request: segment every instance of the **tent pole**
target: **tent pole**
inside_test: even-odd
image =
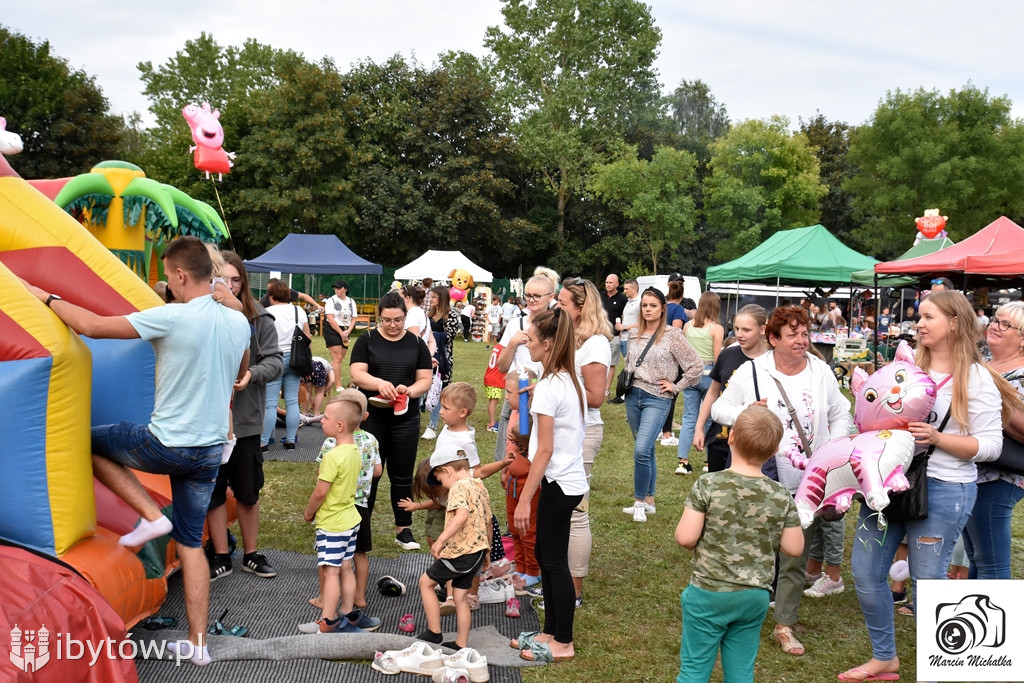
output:
[[[779,297],[780,291],[779,293],[780,283],[780,279],[777,275],[777,283],[776,300],[775,305],[777,309],[779,305]]]
[[[878,278],[877,273],[874,276],[874,288],[876,312],[874,330],[874,360],[875,370],[877,371],[879,367],[879,362],[878,357],[879,353],[878,349],[879,335],[879,320],[881,316],[881,302],[879,298],[879,291]]]

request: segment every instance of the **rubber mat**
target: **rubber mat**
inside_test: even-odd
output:
[[[320,613],[306,602],[317,593],[315,557],[272,550],[262,551],[279,574],[270,580],[240,570],[240,553],[235,552],[233,573],[212,583],[210,593],[210,624],[226,609],[225,627],[240,625],[250,628],[250,637],[211,636],[209,645],[214,662],[205,668],[167,661],[136,659],[137,669],[142,683],[171,683],[255,680],[279,683],[304,683],[311,680],[378,681],[423,681],[425,677],[408,674],[387,677],[368,666],[374,650],[404,649],[413,640],[396,629],[400,616],[409,612],[415,616],[418,632],[426,625],[416,581],[430,563],[430,555],[412,552],[393,559],[371,557],[367,614],[381,618],[383,626],[373,634],[303,635],[297,633],[296,624],[315,620]],[[523,631],[539,630],[540,622],[528,599],[523,600],[520,619],[504,617],[505,604],[486,604],[473,613],[473,626],[468,643],[487,657],[492,681],[521,681],[518,667],[532,664],[518,659],[518,652],[508,647],[508,640]],[[169,594],[159,616],[178,618],[179,629],[186,625],[181,579],[179,573],[169,579]],[[376,580],[383,575],[393,576],[408,586],[406,596],[385,598],[376,591]],[[136,640],[161,642],[184,637],[185,631],[150,631],[136,628],[133,636]],[[441,617],[446,637],[455,631],[455,616]],[[331,659],[359,658],[355,661],[335,661]]]

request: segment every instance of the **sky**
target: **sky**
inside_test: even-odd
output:
[[[656,65],[663,90],[668,93],[684,79],[705,81],[734,122],[783,114],[793,126],[820,113],[828,119],[856,125],[868,121],[887,91],[924,89],[945,92],[971,83],[995,96],[1007,96],[1014,102],[1013,117],[1024,117],[1024,71],[1018,47],[1020,26],[1024,25],[1024,3],[950,0],[861,0],[857,2],[703,0],[652,0],[647,3],[663,36]],[[89,0],[24,0],[6,5],[0,15],[1,24],[36,41],[49,40],[54,53],[95,78],[116,113],[140,112],[150,121],[136,64],[145,61],[163,65],[188,41],[206,30],[222,46],[242,44],[248,37],[277,48],[296,50],[312,61],[329,56],[342,71],[361,59],[380,63],[398,53],[430,66],[441,51],[463,50],[483,57],[485,28],[502,24],[501,0],[287,0],[225,0],[118,3]]]

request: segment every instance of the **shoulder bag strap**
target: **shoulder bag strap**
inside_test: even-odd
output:
[[[788,413],[793,421],[802,445],[804,449],[805,456],[808,457],[812,454],[809,443],[804,432],[797,416],[796,411],[789,399],[780,381],[776,378],[772,377],[779,389],[786,405]]]
[[[938,428],[938,432],[943,432],[946,425],[949,419],[951,412],[951,405],[950,405],[945,415]],[[934,452],[935,448],[935,444],[931,444],[923,456],[927,459]]]
[[[747,362],[751,363],[752,370],[753,380],[755,395],[755,401],[760,401],[761,399],[759,392],[759,388],[758,383],[756,366],[754,363],[754,359],[748,357]]]
[[[652,334],[647,344],[638,358],[635,364],[634,368],[638,368],[642,363],[651,347],[655,338],[655,334]]]

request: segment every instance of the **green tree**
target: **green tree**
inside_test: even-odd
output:
[[[848,158],[857,170],[843,186],[852,196],[860,226],[855,232],[857,244],[879,258],[892,258],[911,246],[915,232],[914,220],[926,209],[937,208],[950,217],[947,229],[954,241],[967,237],[1002,214],[1018,216],[1024,208],[1024,131],[1020,122],[1011,118],[1011,101],[1006,97],[995,97],[969,83],[960,90],[952,90],[945,96],[936,91],[888,92],[869,121],[852,135]]]
[[[492,85],[476,57],[462,53],[448,53],[430,70],[396,56],[384,64],[362,63],[346,75],[347,88],[355,107],[353,137],[359,160],[353,180],[360,199],[358,213],[361,230],[353,238],[363,253],[372,254],[387,264],[401,264],[420,254],[424,248],[461,249],[468,256],[499,266],[510,266],[535,247],[537,228],[523,217],[519,179],[523,170],[505,119],[494,105]]]
[[[499,95],[506,109],[515,115],[515,131],[523,153],[557,199],[556,246],[560,249],[566,236],[566,211],[571,199],[581,195],[592,166],[615,159],[623,150],[623,140],[632,120],[657,104],[659,88],[653,66],[661,36],[646,4],[632,0],[503,0],[504,27],[488,27],[485,44],[493,52],[493,67],[500,85]]]
[[[618,206],[624,215],[632,221],[631,238],[645,246],[654,273],[658,273],[659,257],[669,245],[689,244],[693,242],[696,213],[692,192],[696,185],[696,157],[691,153],[667,147],[658,147],[650,162],[637,158],[635,154],[595,168],[591,189],[604,200]]]
[[[124,124],[120,118],[109,113],[109,104],[92,76],[71,68],[66,60],[53,54],[48,41],[37,44],[20,34],[0,25],[0,111],[7,120],[9,129],[21,135],[24,145],[23,153],[8,159],[13,168],[26,178],[56,178],[87,172],[95,163],[114,157],[123,134]]]
[[[709,146],[712,142],[729,132],[730,122],[725,105],[717,102],[707,84],[700,80],[688,81],[684,79],[667,100],[680,148],[693,152],[697,157],[699,165],[698,170],[702,179],[706,174],[706,168],[710,158]]]
[[[779,230],[801,227],[817,223],[819,216],[818,202],[828,189],[819,181],[819,163],[805,136],[788,131],[789,121],[784,117],[774,116],[767,120],[747,120],[734,127],[722,138],[711,144],[711,174],[705,184],[705,193],[709,222],[713,229],[723,231],[727,238],[719,242],[716,255],[719,259],[728,260],[742,255]]]
[[[330,60],[326,59],[315,65],[296,59],[282,64],[277,71],[277,85],[271,88],[254,92],[243,107],[242,119],[249,123],[249,131],[239,141],[236,165],[232,172],[231,226],[237,249],[248,255],[256,255],[271,247],[290,233],[333,234],[350,244],[355,235],[356,197],[351,178],[354,164],[354,148],[347,134],[353,120],[353,111],[341,77]]]
[[[845,182],[852,177],[852,166],[848,159],[849,144],[852,128],[844,122],[830,121],[819,113],[808,122],[800,121],[800,130],[808,140],[819,161],[821,182],[828,188],[828,192],[821,198],[819,206],[821,222],[831,233],[844,242],[848,242],[852,236],[857,224],[854,218],[851,198],[844,188]]]

